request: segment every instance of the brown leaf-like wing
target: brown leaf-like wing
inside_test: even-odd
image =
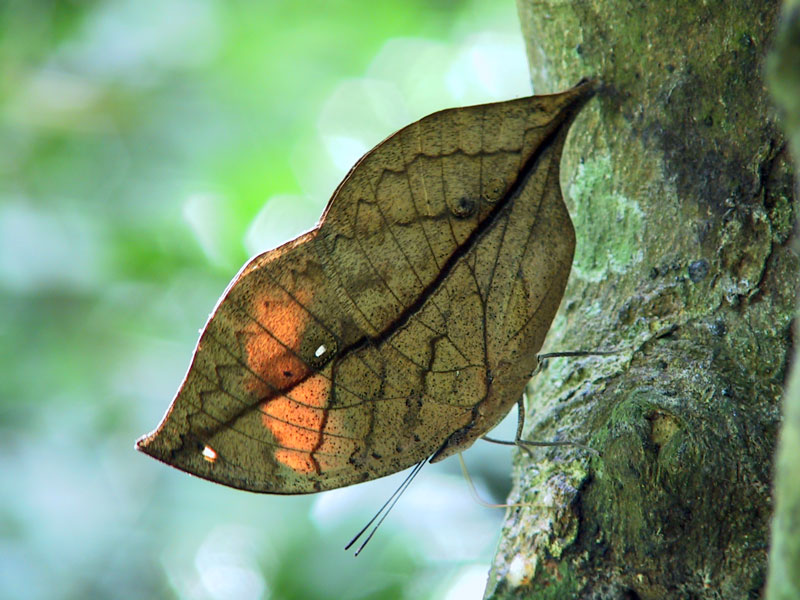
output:
[[[202,334],[186,379],[157,430],[138,441],[137,448],[175,467],[220,483],[257,492],[303,493],[335,488],[394,473],[435,454],[436,461],[467,447],[501,420],[522,393],[566,285],[574,248],[574,232],[559,189],[559,160],[569,125],[593,89],[591,82],[560,94],[440,111],[400,130],[364,156],[336,190],[316,229],[249,262],[228,287]]]

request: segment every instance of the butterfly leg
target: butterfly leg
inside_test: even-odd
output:
[[[525,407],[524,404],[524,396],[522,396],[517,400],[518,414],[518,420],[516,433],[514,441],[499,440],[488,436],[483,436],[482,439],[489,442],[501,445],[517,446],[526,452],[530,458],[532,456],[532,452],[528,445],[540,445],[537,443],[526,443],[522,438],[522,433],[524,426]]]
[[[482,436],[482,439],[492,443],[503,445],[512,445],[522,449],[530,456],[532,456],[531,447],[571,446],[583,449],[598,455],[597,450],[581,443],[569,441],[560,441],[546,442],[526,440],[522,439],[522,433],[524,426],[525,407],[524,404],[524,395],[517,400],[518,412],[518,418],[517,429],[514,441],[499,440],[488,436]],[[542,359],[565,357],[600,356],[615,355],[618,351],[617,349],[608,351],[572,351],[548,353],[538,355],[538,364],[536,369],[533,374],[534,377],[542,368],[544,363]]]
[[[524,426],[524,417],[525,411],[524,402],[524,398],[521,396],[517,403],[518,409],[518,419],[516,435],[514,441],[499,440],[488,436],[483,436],[482,439],[489,442],[501,445],[516,446],[526,452],[532,458],[532,447],[572,446],[584,449],[596,453],[598,452],[590,447],[576,442],[568,441],[555,441],[547,442],[526,440],[522,439],[522,433]]]
[[[518,418],[517,429],[514,441],[500,440],[487,436],[482,436],[482,439],[491,443],[503,445],[515,446],[525,451],[529,457],[533,456],[531,447],[539,447],[570,446],[586,450],[596,455],[600,455],[598,451],[591,447],[577,442],[569,441],[553,441],[549,442],[526,440],[522,439],[522,434],[524,426],[525,411],[524,396],[521,396],[517,402],[518,412]]]

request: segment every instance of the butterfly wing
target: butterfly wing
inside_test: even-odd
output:
[[[562,295],[574,250],[574,234],[558,187],[558,164],[568,125],[590,92],[586,83],[562,94],[442,111],[406,127],[377,146],[356,165],[335,192],[317,228],[295,240],[253,259],[234,279],[206,325],[184,383],[158,429],[138,442],[137,448],[177,468],[223,484],[251,491],[292,494],[332,489],[397,472],[447,448],[447,454],[467,446],[499,421],[519,397]]]

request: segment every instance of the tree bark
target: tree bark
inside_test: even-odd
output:
[[[766,597],[770,600],[792,600],[800,598],[800,468],[798,460],[800,456],[800,366],[795,359],[784,401],[783,419],[775,468],[775,513],[773,517],[768,584]],[[776,38],[775,47],[769,59],[767,72],[771,91],[779,107],[783,109],[783,124],[794,160],[796,174],[800,172],[800,0],[788,0],[784,3],[783,14]],[[796,177],[796,192],[800,186]]]
[[[599,77],[604,87],[575,123],[562,161],[562,185],[579,240],[563,307],[548,337],[547,350],[619,350],[615,355],[552,360],[530,384],[526,436],[529,440],[570,439],[591,445],[599,457],[580,449],[552,448],[530,456],[518,452],[511,501],[523,504],[509,510],[485,595],[492,598],[756,598],[764,594],[771,512],[771,470],[780,418],[780,401],[792,345],[792,322],[800,263],[793,249],[794,200],[791,162],[762,78],[763,64],[775,32],[780,2],[737,0],[727,2],[602,0],[517,0],[536,94],[566,89],[585,76]]]

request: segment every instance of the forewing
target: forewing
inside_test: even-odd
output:
[[[184,383],[159,428],[138,442],[139,449],[182,470],[237,488],[271,493],[303,493],[335,488],[399,471],[437,452],[454,434],[476,426],[504,357],[503,347],[520,335],[529,336],[534,312],[530,289],[557,306],[561,291],[554,295],[535,282],[559,269],[558,279],[565,281],[572,249],[564,246],[557,261],[542,260],[542,247],[558,223],[541,215],[542,200],[564,207],[559,195],[552,197],[552,164],[545,162],[547,147],[568,119],[565,112],[581,94],[566,94],[449,110],[433,114],[391,136],[362,159],[337,189],[317,229],[250,262],[231,284],[205,327]],[[552,306],[534,332],[536,352],[556,307]],[[514,390],[523,379],[518,368],[513,374]],[[519,283],[529,291],[519,295]],[[542,184],[530,181],[533,172]]]

